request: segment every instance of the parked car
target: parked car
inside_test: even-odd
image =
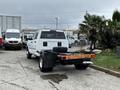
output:
[[[70,36],[67,36],[68,42],[69,42],[69,46],[70,48],[74,45],[75,41],[74,37]]]
[[[53,67],[57,64],[55,63],[59,63],[63,65],[69,65],[74,64],[76,69],[86,69],[92,62],[91,63],[91,58],[95,58],[95,54],[93,54],[90,52],[68,52],[69,44],[68,40],[65,34],[62,30],[39,30],[35,35],[33,40],[29,40],[27,43],[27,57],[29,60],[32,56],[33,55],[39,57],[39,67],[42,72],[51,71],[53,70]]]
[[[29,29],[24,29],[21,31],[21,35],[22,39],[23,47],[26,47],[28,40],[30,40],[34,37],[35,31],[36,33],[38,29],[37,29],[27,28]]]
[[[88,41],[86,37],[84,36],[79,36],[79,41],[81,46],[83,46],[88,45]]]
[[[13,48],[20,49],[22,48],[22,42],[20,34],[20,31],[17,29],[7,29],[4,36],[4,48],[7,49]]]
[[[1,29],[0,30],[0,47],[2,47],[3,43],[3,39]]]
[[[75,46],[79,45],[79,40],[77,36],[74,36],[74,44]]]
[[[34,33],[25,33],[23,34],[22,35],[22,42],[24,47],[26,47],[27,43],[28,40],[32,40],[32,39],[34,35]]]

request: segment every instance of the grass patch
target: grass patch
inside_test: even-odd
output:
[[[96,60],[93,61],[95,65],[96,65],[106,68],[113,70],[118,71],[120,72],[120,57],[117,56],[116,53],[112,52],[103,52],[100,54],[98,54]]]

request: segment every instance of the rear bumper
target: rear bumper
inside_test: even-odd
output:
[[[81,63],[86,64],[92,64],[92,63],[91,59],[87,58],[83,59],[79,59],[73,60],[60,60],[61,64],[77,64]]]
[[[79,63],[88,64],[92,64],[92,61],[91,60],[95,58],[96,58],[96,54],[95,54],[91,52],[87,52],[83,54],[84,53],[77,52],[79,53],[67,53],[58,55],[60,62],[64,64],[75,64]]]

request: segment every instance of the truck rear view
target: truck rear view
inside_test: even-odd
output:
[[[53,69],[55,65],[56,67],[57,63],[64,65],[72,65],[72,64],[74,65],[76,69],[85,69],[92,63],[91,60],[91,59],[96,57],[96,55],[92,52],[68,52],[69,47],[69,43],[67,38],[65,34],[62,30],[39,30],[41,31],[37,32],[33,40],[30,40],[27,44],[27,58],[30,59],[32,55],[39,57],[39,67],[42,72],[50,71],[54,70]]]

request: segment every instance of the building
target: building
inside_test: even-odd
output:
[[[64,31],[67,36],[71,36],[77,39],[78,39],[78,36],[79,30],[64,30]]]
[[[16,29],[21,30],[21,16],[10,16],[0,15],[0,27],[3,34],[7,29]]]

